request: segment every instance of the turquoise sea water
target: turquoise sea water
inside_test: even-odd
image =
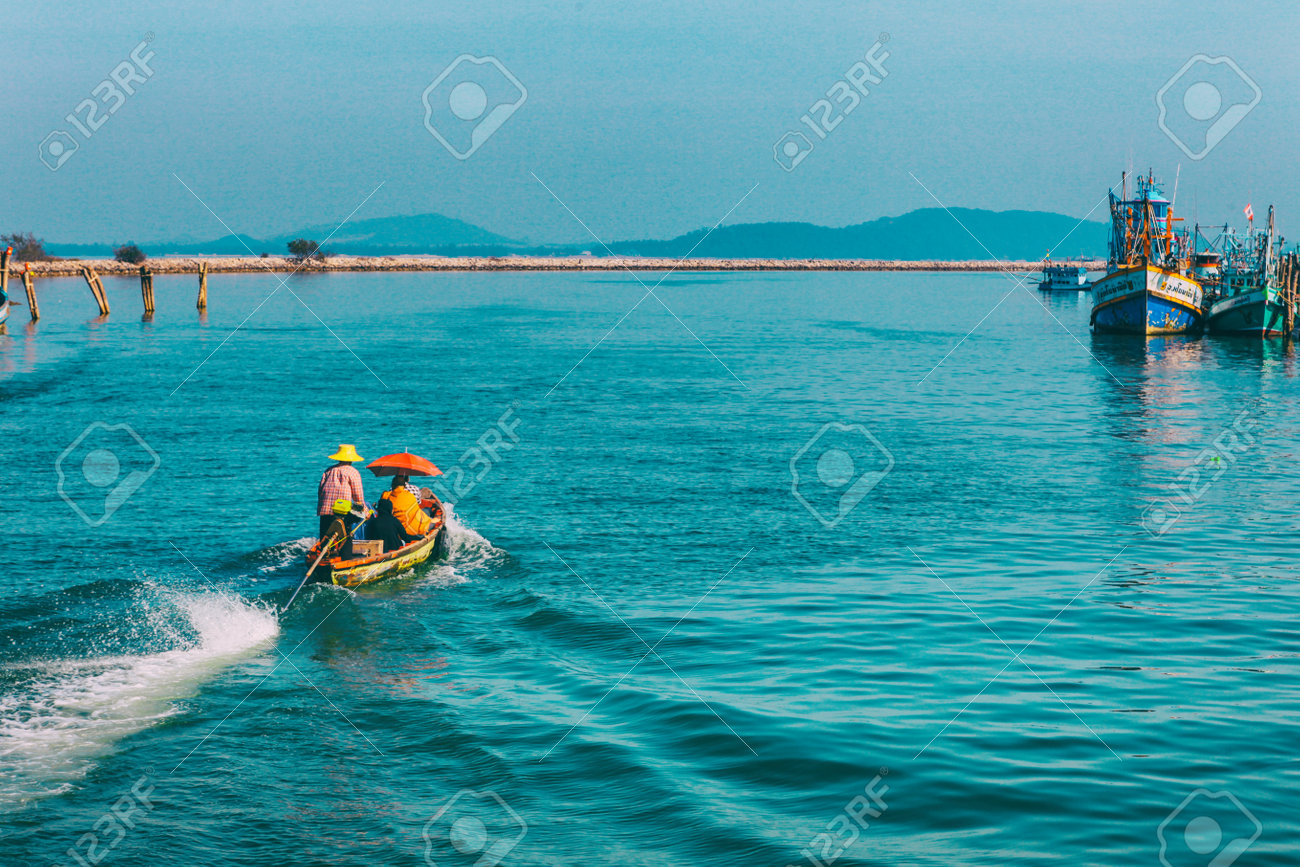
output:
[[[1297,848],[1295,466],[1299,428],[1295,356],[1276,342],[1090,335],[1087,294],[1038,297],[993,274],[671,274],[651,297],[629,274],[337,274],[213,276],[208,320],[193,312],[195,277],[156,277],[157,318],[141,322],[137,281],[105,279],[115,312],[101,323],[80,280],[41,281],[42,322],[28,331],[20,308],[0,342],[0,404],[9,544],[0,618],[0,861],[6,864],[439,864],[946,865],[1295,863]],[[450,559],[359,593],[313,586],[282,616],[314,529],[315,484],[337,442],[354,442],[365,457],[406,449],[427,455],[458,481]]]

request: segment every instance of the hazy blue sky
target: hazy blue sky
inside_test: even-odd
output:
[[[1172,177],[1181,163],[1180,205],[1205,221],[1239,219],[1242,206],[1278,204],[1281,226],[1300,238],[1300,186],[1296,141],[1300,123],[1300,8],[1294,3],[1058,2],[610,2],[603,0],[456,3],[355,0],[18,4],[5,0],[4,173],[0,196],[0,230],[26,229],[60,242],[219,236],[225,230],[175,178],[173,171],[237,231],[260,236],[342,218],[383,181],[358,218],[435,211],[532,241],[578,241],[586,233],[531,175],[541,177],[595,232],[607,239],[671,235],[717,221],[756,185],[728,221],[798,220],[844,225],[934,204],[914,175],[947,204],[996,209],[1043,209],[1083,216],[1129,163]],[[1263,93],[1259,103],[1201,160],[1190,159],[1157,125],[1156,92],[1196,53],[1231,56]],[[422,93],[444,68],[463,53],[495,56],[527,89],[527,100],[471,157],[459,161],[426,129]],[[798,120],[884,32],[888,76],[791,172],[776,164],[772,147],[788,130],[810,131]],[[151,32],[152,74],[87,140],[64,119]],[[38,145],[54,130],[70,130],[78,147],[55,172],[38,159]]]

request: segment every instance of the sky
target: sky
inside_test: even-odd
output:
[[[1244,205],[1278,207],[1279,226],[1299,237],[1300,5],[1289,2],[827,2],[566,0],[462,3],[353,0],[27,4],[4,0],[1,232],[30,231],[54,243],[210,239],[231,231],[265,237],[311,224],[415,213],[441,213],[532,244],[667,237],[720,222],[804,221],[837,227],[935,205],[1040,210],[1104,219],[1104,194],[1126,168],[1155,168],[1189,221],[1242,223]],[[866,93],[841,82],[870,51],[886,73],[877,84],[856,74]],[[795,137],[797,165],[778,146],[790,132],[802,133],[811,150]],[[133,92],[117,97],[101,83],[115,72]]]

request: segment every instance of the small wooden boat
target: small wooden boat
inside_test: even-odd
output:
[[[328,583],[348,587],[359,587],[410,569],[428,560],[445,556],[447,549],[447,533],[443,509],[435,507],[432,511],[433,525],[429,533],[395,550],[357,559],[345,559],[341,557],[330,557],[322,561],[310,576],[309,581]],[[307,554],[308,568],[315,562],[320,553],[320,540]]]

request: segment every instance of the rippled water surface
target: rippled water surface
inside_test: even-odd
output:
[[[27,328],[20,307],[0,341],[0,404],[9,544],[0,617],[0,853],[5,864],[831,864],[855,865],[1158,864],[1295,864],[1297,848],[1295,507],[1298,424],[1295,356],[1278,342],[1091,336],[1087,294],[1040,297],[995,274],[672,274],[651,294],[629,274],[336,274],[213,276],[206,322],[193,311],[195,277],[156,277],[157,319],[142,323],[135,281],[105,279],[115,311],[101,322],[81,281],[40,281],[41,323]],[[354,442],[365,457],[406,449],[427,455],[459,482],[449,559],[356,593],[317,585],[279,614],[302,573],[320,471],[337,442]]]

